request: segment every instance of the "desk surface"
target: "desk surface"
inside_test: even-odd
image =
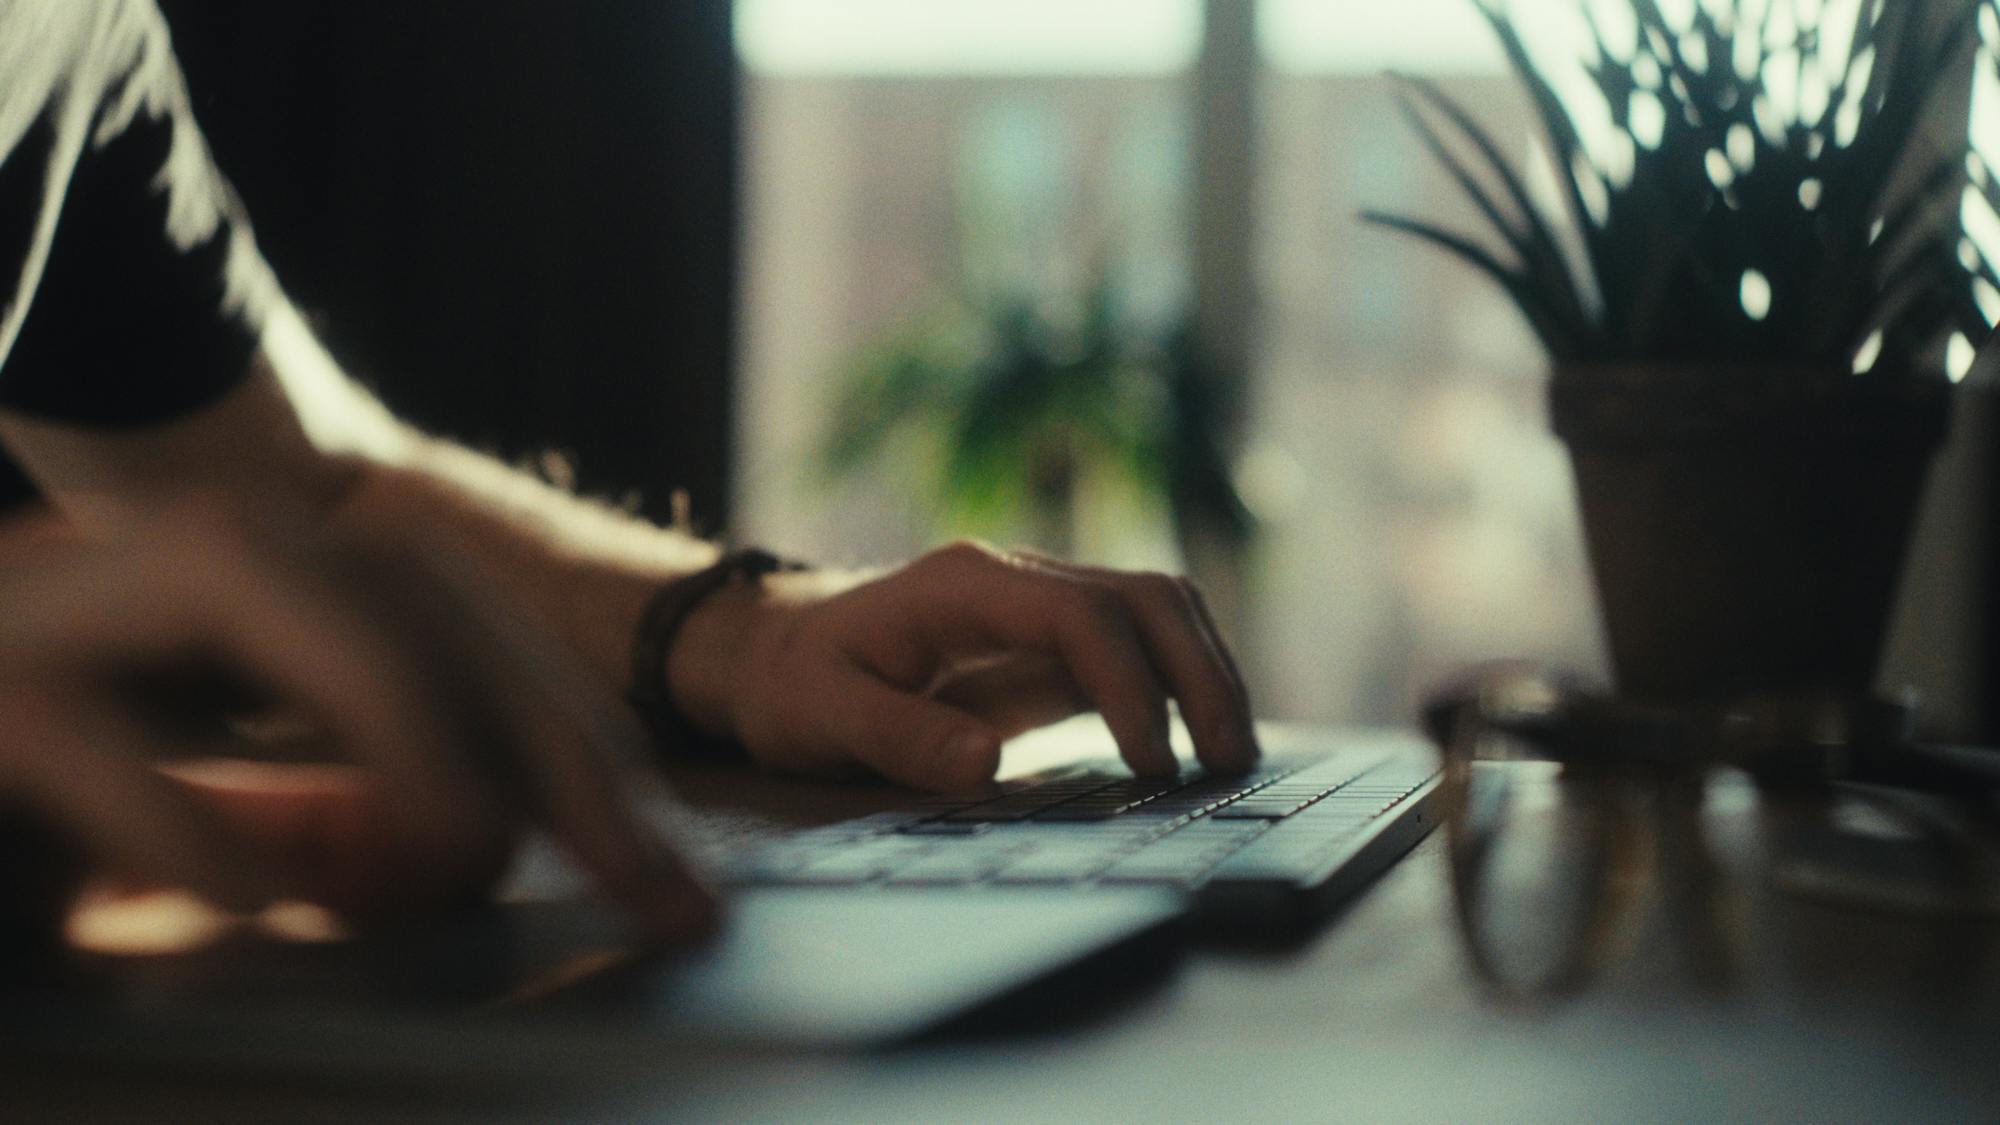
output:
[[[1989,1119],[2000,1115],[2000,930],[1989,923],[1939,922],[1834,909],[1754,888],[1746,891],[1755,985],[1728,997],[1690,995],[1674,967],[1640,950],[1583,999],[1539,1008],[1500,1005],[1479,990],[1461,956],[1452,921],[1442,841],[1432,837],[1308,943],[1287,952],[1195,951],[1172,977],[1059,1027],[862,1056],[714,1054],[641,1042],[523,1065],[520,1080],[365,1079],[339,1073],[228,1073],[0,1063],[0,1107],[10,1119],[393,1120],[1392,1120]],[[795,816],[799,807],[880,802],[879,792],[802,789],[793,784],[691,776],[683,784],[699,798],[713,784],[726,821]]]

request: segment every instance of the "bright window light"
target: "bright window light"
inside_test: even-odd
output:
[[[1165,74],[1187,70],[1196,58],[1201,37],[1200,0],[865,0],[735,0],[736,46],[745,64],[753,73],[879,75],[973,74]]]
[[[1973,146],[1985,167],[2000,167],[2000,83],[1990,68],[1980,68],[1975,77],[1971,118],[1971,137]],[[2000,219],[1978,191],[1968,191],[1963,208],[1963,217],[1968,235],[1980,251],[1991,261],[2000,262]]]
[[[1505,57],[1471,0],[1262,0],[1259,16],[1259,37],[1266,57],[1279,71],[1372,75],[1388,69],[1429,74],[1500,74],[1505,72]],[[1524,6],[1516,5],[1517,20]]]

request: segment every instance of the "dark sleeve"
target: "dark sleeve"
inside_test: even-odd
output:
[[[11,350],[0,356],[0,407],[61,420],[112,426],[163,421],[212,403],[244,377],[276,289],[233,192],[216,169],[193,117],[164,23],[150,0],[50,0],[87,9],[94,18],[68,81],[6,160],[9,178],[42,164],[44,208],[54,208],[55,222],[36,236],[41,254],[30,254],[22,277],[25,311]]]

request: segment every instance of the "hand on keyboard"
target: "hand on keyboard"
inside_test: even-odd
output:
[[[944,791],[973,787],[992,779],[1005,738],[1090,707],[1102,712],[1126,763],[1140,774],[1171,774],[1177,766],[1168,739],[1167,699],[1176,700],[1202,763],[1217,771],[1248,769],[1259,758],[1246,694],[1236,669],[1194,589],[1182,579],[1070,565],[963,543],[936,551],[895,572],[831,593],[823,575],[784,576],[710,601],[690,619],[669,671],[674,694],[686,712],[715,733],[735,736],[761,763],[815,773],[859,765],[906,784]]]

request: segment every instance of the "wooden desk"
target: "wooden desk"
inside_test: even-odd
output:
[[[1062,1026],[991,1038],[941,1042],[870,1056],[717,1054],[641,1041],[527,1047],[515,1078],[356,1077],[350,1074],[143,1072],[0,1065],[0,1116],[17,1120],[143,1115],[165,1120],[1111,1121],[1332,1120],[1959,1120],[2000,1118],[2000,930],[1988,923],[1938,923],[1830,909],[1753,886],[1745,893],[1754,955],[1749,986],[1728,998],[1690,995],[1672,965],[1644,954],[1628,959],[1585,999],[1531,1010],[1495,1005],[1470,979],[1452,924],[1442,841],[1433,836],[1306,945],[1284,953],[1196,950],[1174,977]],[[885,797],[864,787],[817,793],[774,782],[745,799],[741,778],[684,779],[698,796],[711,780],[727,798],[722,824],[797,814],[795,803],[866,806]],[[448,1037],[428,1041],[441,1054],[469,1049]],[[488,1037],[469,1050],[508,1051]]]

